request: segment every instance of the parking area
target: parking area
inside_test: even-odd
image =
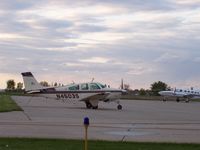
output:
[[[81,102],[74,104],[73,102],[69,103],[64,103],[55,100],[36,97],[17,96],[13,96],[13,98],[22,108],[25,112],[18,112],[0,113],[0,135],[3,137],[34,137],[55,138],[78,139],[82,139],[84,134],[83,119],[86,116],[90,118],[89,139],[91,139],[125,141],[144,141],[169,142],[192,143],[200,143],[200,103],[196,102],[186,103],[182,102],[178,103],[174,102],[150,101],[132,100],[122,100],[123,110],[116,110],[116,103],[99,103],[99,110],[86,109],[85,104]]]

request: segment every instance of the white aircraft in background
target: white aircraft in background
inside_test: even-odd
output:
[[[62,100],[63,102],[72,101],[81,101],[85,103],[87,108],[97,109],[99,101],[108,102],[115,102],[119,105],[117,105],[117,109],[122,109],[122,105],[120,105],[120,101],[119,100],[122,94],[126,92],[126,90],[120,89],[108,88],[100,83],[96,82],[90,82],[86,83],[74,84],[58,87],[45,87],[39,84],[32,74],[31,72],[25,72],[20,74],[22,74],[22,75],[25,87],[25,91],[30,94],[43,97],[59,100]]]
[[[200,91],[198,90],[194,90],[193,88],[189,89],[176,89],[175,87],[175,90],[167,91],[160,91],[159,93],[162,97],[163,95],[163,101],[166,101],[166,98],[173,97],[175,97],[177,102],[179,102],[181,98],[182,99],[185,99],[185,102],[189,102],[191,99],[200,98]]]

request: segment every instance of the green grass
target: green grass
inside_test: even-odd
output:
[[[17,111],[22,111],[22,109],[12,100],[10,95],[6,95],[2,94],[0,96],[0,112],[4,112]]]
[[[84,148],[84,142],[80,140],[71,140],[51,139],[37,139],[17,138],[0,138],[0,150],[83,150]],[[119,142],[99,141],[89,141],[88,144],[88,150],[200,150],[200,144],[185,144],[165,143],[148,143],[128,142]]]

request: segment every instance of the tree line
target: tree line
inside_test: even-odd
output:
[[[142,96],[146,96],[151,95],[156,96],[160,95],[157,93],[160,91],[169,90],[170,88],[167,84],[161,81],[156,81],[158,82],[155,82],[150,85],[150,89],[144,90],[146,89],[142,88],[139,90],[137,89],[133,90],[131,89],[129,84],[124,84],[124,89],[128,91],[129,93],[134,92],[138,95]],[[23,83],[19,82],[17,83],[12,79],[11,79],[7,81],[7,86],[6,90],[9,91],[23,91],[23,87],[24,87]],[[49,87],[51,85],[46,81],[41,81],[40,84],[45,87]],[[64,86],[63,84],[55,82],[56,83],[52,83],[51,86],[57,87],[58,86]]]
[[[7,86],[6,85],[6,90],[9,91],[17,90],[18,91],[23,90],[24,85],[22,85],[24,84],[20,82],[16,83],[13,79],[11,79],[6,82]],[[41,81],[40,84],[45,87],[53,86],[57,87],[58,86],[65,86],[63,84],[55,82],[54,84],[53,82],[51,86],[47,81]]]

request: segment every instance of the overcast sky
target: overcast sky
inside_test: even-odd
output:
[[[20,72],[31,71],[39,81],[45,80],[50,83],[55,81],[67,84],[73,81],[78,82],[85,82],[90,81],[93,77],[97,81],[109,84],[113,87],[119,87],[121,78],[133,88],[149,88],[151,83],[160,80],[165,82],[171,86],[196,87],[200,87],[200,0],[73,0],[6,0],[0,0],[0,88],[5,88],[7,79],[13,79],[17,82],[22,81]]]

